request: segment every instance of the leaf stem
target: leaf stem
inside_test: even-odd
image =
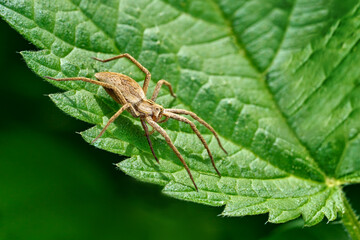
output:
[[[343,199],[345,210],[345,211],[342,216],[342,223],[347,231],[352,240],[360,240],[360,223],[358,217],[352,208],[346,197],[343,194]]]

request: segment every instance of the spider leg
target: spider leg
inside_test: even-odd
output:
[[[196,134],[201,141],[207,151],[209,156],[211,160],[211,162],[218,175],[221,176],[221,175],[216,166],[213,157],[209,148],[205,140],[199,131],[196,127],[195,124],[186,118],[176,114],[172,113],[164,113],[164,115],[173,119],[181,121],[186,123],[189,124],[192,129]]]
[[[119,117],[122,112],[131,106],[131,104],[129,103],[127,103],[121,107],[120,110],[117,111],[109,120],[106,125],[102,130],[100,133],[92,142],[93,143],[99,139],[97,138],[100,138],[108,127],[109,127],[110,124],[115,121],[116,118]]]
[[[113,89],[114,87],[110,84],[102,82],[87,78],[83,77],[64,78],[55,78],[47,76],[44,77],[51,80],[60,81],[82,81],[91,83],[102,86],[106,88],[108,88]]]
[[[151,100],[154,101],[155,101],[157,97],[161,87],[162,87],[163,84],[167,86],[169,89],[171,94],[175,99],[176,97],[176,96],[173,91],[171,84],[165,80],[164,81],[163,79],[158,81],[154,90]]]
[[[190,170],[188,166],[180,153],[177,149],[172,142],[170,138],[164,129],[157,124],[156,122],[151,119],[151,117],[146,117],[146,120],[149,124],[151,126],[163,136],[168,144],[169,145],[180,160],[184,166],[197,192],[198,190],[197,186],[194,180]]]
[[[129,54],[128,53],[124,53],[114,57],[103,60],[95,57],[93,57],[93,59],[104,63],[107,62],[118,59],[123,58],[127,58],[131,61],[142,71],[146,74],[146,75],[143,86],[143,90],[146,95],[148,87],[151,77],[151,73],[143,66],[133,57]]]
[[[143,118],[139,119],[141,120],[141,123],[145,132],[145,135],[147,139],[149,145],[152,153],[156,161],[159,163],[159,161],[155,154],[152,144],[151,140],[150,139],[150,135],[148,129],[148,128],[144,119]]]
[[[169,119],[170,118],[166,116],[166,118],[157,122],[158,124],[161,123],[167,122]],[[154,127],[150,132],[149,135],[152,135],[155,131]]]
[[[169,119],[169,117],[167,116],[165,116],[166,118],[157,122],[158,123],[163,123],[168,121]]]
[[[152,135],[155,131],[155,129],[153,127],[152,129],[149,133],[149,135]]]
[[[102,86],[102,87],[110,89],[114,91],[120,99],[119,98],[120,102],[126,104],[127,102],[125,98],[119,89],[112,85],[107,83],[102,82],[87,78],[83,77],[64,78],[55,78],[46,76],[44,77],[51,80],[60,81],[82,81],[91,83]],[[135,117],[139,117],[139,113],[135,110],[133,106],[131,106],[133,105],[129,106],[132,110],[132,111],[135,115]]]
[[[223,151],[227,154],[228,154],[226,150],[224,149],[218,136],[214,129],[206,122],[195,114],[195,113],[185,110],[181,109],[166,109],[167,113],[168,112],[179,114],[182,114],[189,115],[194,119],[203,125],[211,131],[214,135],[218,143],[218,144]]]

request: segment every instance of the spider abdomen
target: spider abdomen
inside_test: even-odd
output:
[[[127,102],[131,104],[135,104],[142,100],[146,98],[146,97],[143,90],[139,84],[134,80],[130,77],[119,73],[109,72],[100,72],[95,74],[95,76],[99,81],[111,84],[115,87],[120,90]],[[123,105],[125,104],[119,98],[114,92],[112,89],[105,89],[114,100],[119,103]]]

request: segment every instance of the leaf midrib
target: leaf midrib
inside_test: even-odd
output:
[[[322,187],[324,188],[319,189],[319,191],[306,195],[299,196],[275,197],[272,196],[270,197],[256,196],[240,195],[238,194],[236,195],[228,193],[212,191],[208,189],[201,189],[202,193],[203,192],[218,194],[222,194],[231,197],[241,197],[248,198],[259,199],[259,198],[263,199],[263,203],[262,201],[261,204],[266,202],[270,200],[277,200],[292,199],[296,199],[307,198],[306,200],[300,207],[308,203],[309,202],[309,198],[316,196],[323,193],[328,190],[332,191],[333,190],[337,188],[335,187],[330,188],[326,187]],[[221,200],[224,201],[225,201],[227,205],[231,200],[227,201],[225,200]],[[253,205],[258,205],[258,203],[257,203]],[[331,194],[331,192],[330,192],[329,197]],[[328,197],[326,201],[328,201]],[[180,192],[179,190],[177,193]],[[181,191],[183,192],[185,192],[185,191]]]

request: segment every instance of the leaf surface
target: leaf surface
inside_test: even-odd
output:
[[[357,183],[360,179],[360,70],[359,66],[360,58],[360,6],[357,1],[279,0],[259,0],[245,1],[213,0],[180,1],[166,0],[114,0],[110,1],[64,0],[16,0],[12,1],[0,0],[0,15],[19,32],[42,50],[35,52],[21,52],[29,67],[40,76],[65,77],[80,76],[94,78],[94,73],[101,71],[119,72],[130,76],[141,84],[144,74],[127,60],[123,59],[105,64],[93,61],[91,57],[107,58],[120,53],[130,53],[153,74],[147,97],[151,96],[156,81],[166,78],[173,86],[178,97],[174,100],[166,89],[161,91],[157,102],[168,108],[180,108],[192,111],[211,124],[218,133],[229,155],[224,154],[209,131],[197,124],[209,145],[222,176],[217,176],[203,147],[189,126],[174,120],[162,124],[190,167],[199,189],[196,193],[183,166],[159,133],[152,136],[155,151],[160,160],[160,166],[154,161],[139,121],[126,112],[112,124],[101,139],[95,143],[95,147],[130,157],[117,165],[124,172],[140,180],[164,186],[164,193],[180,199],[216,206],[225,205],[224,215],[237,216],[269,213],[269,221],[276,223],[285,222],[302,215],[307,225],[314,225],[326,217],[330,220],[336,219],[338,213],[344,211],[342,185],[348,183]],[[55,104],[67,114],[96,126],[81,133],[85,140],[90,143],[119,107],[101,87],[83,82],[50,82],[67,92],[49,95]]]

